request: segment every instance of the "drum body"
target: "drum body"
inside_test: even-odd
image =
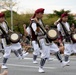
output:
[[[9,37],[9,38],[12,43],[16,43],[19,42],[20,38],[19,34],[17,33],[11,33]]]
[[[73,33],[71,36],[71,38],[74,44],[75,42],[76,44],[76,33]]]
[[[46,33],[48,34],[48,38],[53,41],[57,39],[58,37],[58,31],[55,29],[51,29]]]

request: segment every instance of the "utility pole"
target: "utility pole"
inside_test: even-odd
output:
[[[13,15],[12,6],[13,8],[12,4],[12,0],[11,1],[10,5],[11,3],[10,7],[11,15],[11,29],[13,32]]]

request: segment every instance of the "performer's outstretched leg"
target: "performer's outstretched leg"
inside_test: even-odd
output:
[[[56,52],[55,54],[57,58],[60,62],[60,64],[61,62],[63,67],[67,65],[68,63],[68,61],[63,61],[61,55],[60,56],[60,51]]]
[[[62,58],[60,54],[60,51],[59,51],[55,53],[55,55],[60,62],[62,62]]]
[[[39,72],[43,73],[44,72],[43,67],[46,61],[46,58],[41,58],[39,70]]]

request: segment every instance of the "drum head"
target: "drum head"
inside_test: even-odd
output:
[[[10,41],[13,43],[17,43],[19,40],[20,39],[18,34],[16,33],[12,33],[10,36]]]
[[[58,33],[56,29],[50,29],[48,32],[48,37],[52,40],[53,40],[57,39],[58,35]]]

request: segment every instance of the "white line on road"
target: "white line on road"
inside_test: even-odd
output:
[[[25,58],[27,57],[23,58],[26,60],[33,60],[33,58],[27,58],[29,57]],[[58,60],[54,58],[50,58],[47,60],[53,61],[54,60]],[[37,60],[40,60],[40,58],[37,58]]]
[[[26,68],[24,67],[33,68],[39,68],[39,66],[34,66],[24,65],[12,64],[8,64],[6,65],[17,67],[22,67]],[[50,69],[56,69],[56,67],[45,67],[43,68]]]

